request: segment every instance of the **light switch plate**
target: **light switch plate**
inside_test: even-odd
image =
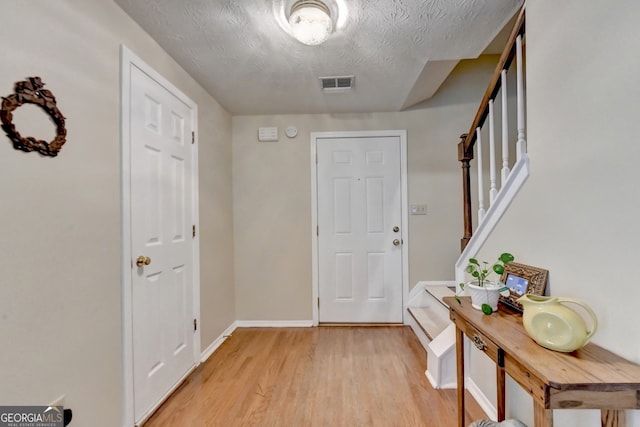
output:
[[[411,215],[426,215],[427,211],[427,207],[426,204],[412,204],[411,203],[410,208]]]

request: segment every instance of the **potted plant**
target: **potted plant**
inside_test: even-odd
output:
[[[501,254],[493,264],[485,261],[480,262],[474,258],[470,258],[466,270],[474,279],[465,284],[460,282],[460,287],[463,291],[467,288],[472,300],[472,307],[482,311],[486,314],[490,314],[498,309],[497,305],[499,298],[501,292],[508,292],[508,288],[498,280],[493,281],[488,278],[492,273],[496,273],[499,277],[503,274],[505,265],[514,260],[514,255],[505,252]]]

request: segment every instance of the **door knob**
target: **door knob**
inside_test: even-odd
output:
[[[141,267],[144,265],[148,265],[151,263],[151,259],[148,257],[142,256],[142,255],[137,257],[136,262],[137,267]]]
[[[393,229],[393,231],[397,233],[398,231],[399,233],[399,228],[398,226],[394,226]]]
[[[401,242],[400,241],[399,239],[394,239],[393,241],[393,245],[395,246],[399,246]]]

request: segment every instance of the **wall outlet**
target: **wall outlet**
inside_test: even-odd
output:
[[[411,215],[426,215],[427,213],[427,205],[425,204],[412,204],[411,203],[410,208]]]
[[[49,406],[53,407],[54,406],[65,406],[65,398],[66,396],[64,394],[60,396],[48,405]]]

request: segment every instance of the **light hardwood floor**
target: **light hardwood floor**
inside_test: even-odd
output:
[[[387,427],[456,426],[456,390],[434,390],[425,378],[426,360],[425,352],[410,328],[401,326],[383,327],[321,327],[316,328],[284,328],[280,329],[238,328],[209,359],[205,364],[200,365],[178,390],[161,406],[143,427],[259,426],[305,427],[374,426]],[[468,394],[467,420],[487,417]]]

